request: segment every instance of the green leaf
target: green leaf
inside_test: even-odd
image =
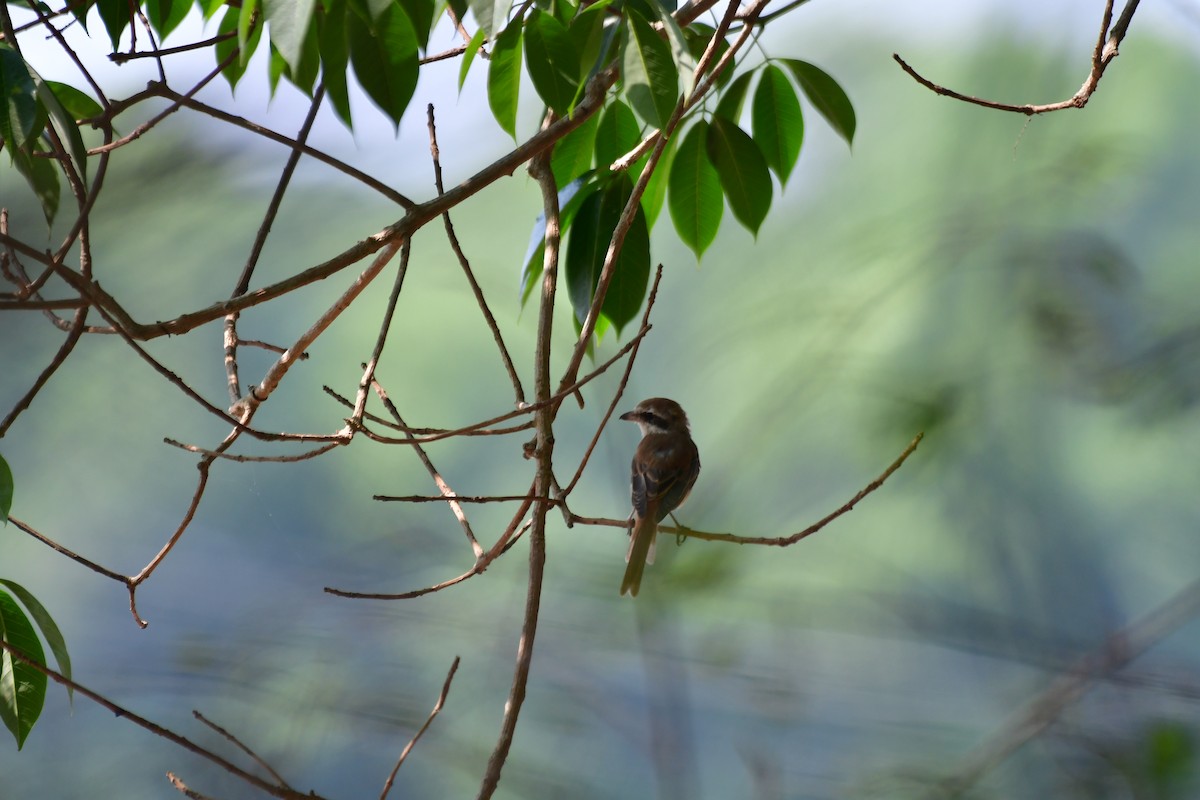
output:
[[[46,608],[24,587],[10,580],[0,578],[0,583],[8,587],[27,610],[48,644],[55,659],[59,672],[68,679],[72,679],[72,668],[70,658],[63,635]],[[67,686],[68,697],[73,701],[73,687]]]
[[[530,242],[525,257],[520,278],[521,294],[521,306],[523,307],[532,293],[542,273],[546,227],[544,211],[538,215],[531,233]],[[590,181],[591,175],[585,175],[572,181],[558,191],[560,239],[566,235],[583,200],[596,191],[599,185]]]
[[[237,29],[237,40],[240,51],[239,57],[243,66],[248,62],[253,51],[248,49],[251,30],[255,28],[261,30],[261,23],[258,17],[258,0],[242,0],[241,8],[239,13]]]
[[[222,63],[234,53],[238,52],[238,57],[231,60],[222,72],[233,90],[244,74],[249,57],[257,47],[261,37],[262,25],[253,25],[245,49],[239,48],[237,37],[225,39],[216,43],[214,50],[217,63]],[[218,34],[237,32],[239,25],[239,9],[231,7],[227,9],[218,27]]]
[[[495,118],[503,130],[515,139],[515,126],[521,74],[522,54],[521,48],[522,36],[522,27],[520,19],[515,21],[503,30],[494,42],[488,77],[488,93],[489,105]]]
[[[583,202],[572,224],[565,259],[565,268],[568,292],[577,319],[582,323],[590,309],[612,236],[622,212],[632,193],[632,182],[627,174],[620,174],[604,189],[588,196]],[[649,236],[643,209],[638,203],[632,223],[615,263],[613,276],[600,311],[619,331],[631,320],[635,318],[645,296],[650,272]]]
[[[681,239],[695,254],[698,260],[715,239],[723,215],[724,199],[719,176],[708,155],[707,142],[709,123],[701,120],[692,126],[679,145],[673,160],[669,177],[668,205],[672,221]]]
[[[353,129],[347,82],[347,67],[349,55],[349,47],[346,23],[348,11],[344,5],[334,4],[328,12],[323,11],[317,15],[318,41],[322,65],[322,79],[328,96],[335,111],[347,127]]]
[[[0,455],[0,523],[7,524],[12,504],[14,493],[14,484],[13,475],[9,466],[4,458]]]
[[[66,4],[65,7],[69,8],[75,20],[79,23],[83,30],[87,31],[87,18],[90,11],[95,4],[94,0],[84,0],[84,2]],[[224,0],[219,1],[224,2]]]
[[[418,41],[412,24],[402,7],[393,3],[386,8],[375,21],[374,32],[354,14],[347,15],[347,24],[350,58],[357,80],[367,94],[391,119],[397,127],[417,85],[419,66]]]
[[[66,110],[46,81],[31,68],[30,73],[36,86],[38,98],[48,113],[51,125],[61,141],[68,150],[75,163],[79,177],[86,183],[87,167],[87,151],[74,116]]]
[[[426,51],[434,20],[435,4],[434,0],[398,0],[414,26],[420,50]]]
[[[129,26],[131,19],[131,5],[129,0],[98,0],[95,4],[105,28],[109,35],[112,49],[116,51],[119,46],[119,42],[125,28]]]
[[[316,0],[263,0],[263,11],[270,28],[270,40],[294,74],[300,72],[300,64],[308,35],[313,23]]]
[[[672,14],[673,8],[668,8],[660,2],[654,4],[659,19],[663,25],[672,58],[675,65],[682,92],[685,97],[691,94],[695,84],[694,74],[697,63],[690,50],[689,42]]]
[[[594,114],[578,127],[555,144],[551,159],[551,169],[558,186],[565,186],[588,170],[591,166],[600,118],[599,114]]]
[[[856,119],[853,107],[846,93],[834,79],[818,67],[810,63],[796,59],[783,60],[795,77],[806,97],[835,130],[848,144],[852,144],[856,126]]]
[[[311,98],[321,65],[319,35],[317,27],[314,23],[309,29],[305,37],[298,65],[289,64],[289,68],[285,73],[286,77],[298,88]]]
[[[623,102],[615,100],[602,113],[595,137],[595,166],[606,170],[612,163],[632,150],[639,142],[641,138],[640,127],[632,110]]]
[[[103,113],[103,109],[97,101],[82,91],[67,84],[55,81],[45,81],[46,85],[51,89],[58,100],[74,120],[92,119],[99,116]]]
[[[544,13],[535,8],[530,13],[525,25],[524,36],[525,56],[529,73],[535,88],[542,100],[562,118],[569,115],[579,83],[579,57],[566,27],[551,14]]]
[[[798,158],[802,143],[804,130],[802,112],[794,89],[783,71],[773,65],[768,65],[764,70],[755,94],[752,110],[753,136],[771,169],[779,176],[781,182],[786,182]]]
[[[23,150],[14,150],[12,154],[15,165],[37,197],[48,225],[52,223],[59,207],[61,190],[58,171],[53,160],[43,157],[35,157]],[[39,149],[34,148],[33,152],[43,152]]]
[[[36,134],[35,127],[38,117],[38,109],[35,84],[21,55],[8,45],[0,42],[0,136],[10,148],[10,154],[21,148]]]
[[[706,138],[708,154],[714,165],[734,217],[755,235],[766,216],[771,204],[773,189],[767,163],[754,141],[737,125],[724,117],[716,116],[709,127]]]
[[[469,6],[478,24],[485,32],[487,38],[493,39],[496,31],[505,30],[507,15],[510,6],[509,0],[469,0]]]
[[[672,114],[679,99],[679,79],[670,47],[641,15],[629,8],[626,13],[622,57],[622,78],[625,93],[634,110],[649,124],[660,129],[665,126]]]
[[[446,4],[447,8],[453,15],[455,20],[460,22],[464,20],[466,15],[469,10],[469,5],[467,0],[447,0]]]
[[[268,80],[272,97],[277,90],[280,79],[289,72],[288,66],[286,61],[280,52],[272,45],[270,48],[270,56],[268,64]]]
[[[13,735],[20,750],[40,714],[44,704],[47,681],[46,676],[31,666],[13,656],[6,650],[0,650],[0,718]],[[45,665],[45,655],[31,623],[13,598],[6,592],[0,591],[0,638],[38,663]]]
[[[581,86],[591,77],[603,68],[607,59],[607,53],[617,26],[610,26],[606,29],[604,23],[613,0],[600,0],[577,13],[570,23],[569,30],[576,51],[579,55],[579,62],[581,69]]]
[[[211,19],[219,10],[225,6],[225,0],[199,0],[205,20]]]
[[[150,22],[159,35],[160,39],[166,39],[186,17],[193,5],[193,0],[150,0],[145,5]]]
[[[368,14],[368,19],[372,24],[372,30],[377,30],[374,25],[380,18],[396,4],[398,0],[356,0],[360,4],[364,3]]]
[[[468,44],[463,56],[459,72],[458,87],[460,94],[470,68],[483,43],[486,36],[486,31],[482,27],[478,28]]]
[[[751,80],[753,76],[753,72],[745,72],[738,77],[722,92],[714,113],[735,123],[739,122],[745,97]]]

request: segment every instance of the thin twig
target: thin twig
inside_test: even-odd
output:
[[[234,405],[234,414],[238,406],[253,409],[268,399],[297,360],[299,354],[308,350],[316,339],[339,317],[383,269],[407,239],[392,241],[376,255],[371,265],[359,275],[334,303],[326,310],[268,370],[258,385],[254,387]]]
[[[372,352],[368,362],[362,364],[363,374],[360,380],[351,417],[347,422],[350,428],[357,428],[361,423],[370,389],[375,381],[375,372],[383,351],[394,316],[400,293],[404,285],[411,253],[411,240],[407,240],[402,248],[400,261]],[[396,415],[397,421],[404,422]]]
[[[400,593],[362,592],[325,587],[324,592],[335,596],[352,599],[368,599],[395,600],[412,599],[441,591],[482,573],[499,557],[508,551],[523,535],[531,527],[531,521],[520,522],[532,503],[526,501],[513,516],[509,525],[493,547],[466,572],[460,575],[442,582],[416,590]]]
[[[127,583],[127,578],[123,575],[107,568],[78,554],[41,533],[30,525],[15,517],[9,516],[9,522],[19,529],[66,557],[99,574],[123,584]]]
[[[159,114],[133,129],[129,134],[100,146],[88,150],[89,155],[109,152],[137,140],[179,109],[184,105],[183,99],[190,98],[219,75],[230,64],[239,57],[239,50],[235,48],[212,71],[205,76],[184,95]]]
[[[1126,34],[1140,0],[1128,0],[1116,23],[1112,24],[1114,0],[1106,0],[1099,37],[1093,51],[1091,67],[1084,82],[1076,93],[1065,100],[1044,104],[1029,104],[1017,105],[999,102],[964,94],[935,83],[919,73],[897,54],[893,54],[893,58],[907,74],[919,83],[937,94],[968,103],[991,109],[1022,114],[1029,116],[1057,111],[1069,108],[1083,108],[1094,94],[1107,67],[1119,53],[1119,47]]]
[[[188,96],[178,94],[166,86],[157,86],[155,94],[179,103],[185,107],[256,134],[262,137],[295,149],[300,149],[302,153],[350,177],[404,208],[408,209],[416,205],[409,198],[370,175],[324,152],[306,144],[302,145],[294,139],[241,117],[211,106]]]
[[[455,232],[448,208],[442,215],[448,241],[462,268],[477,302],[499,350],[502,361],[513,385],[517,408],[522,407],[525,403],[524,392],[518,375],[497,323],[488,305]],[[427,107],[427,118],[436,189],[439,195],[444,193],[440,153],[437,141],[434,113],[434,107],[431,102]]]
[[[0,638],[0,649],[59,684],[88,699],[120,717],[214,764],[253,787],[273,796],[287,800],[315,800],[320,797],[313,792],[303,793],[273,785],[246,771],[215,753],[168,729],[110,700],[102,695],[48,667]]]
[[[432,462],[424,448],[416,443],[412,443],[412,448],[434,481],[440,493],[447,498],[447,503],[464,532],[477,562],[484,557],[484,550],[478,541],[462,506],[457,500],[455,493]],[[406,424],[382,386],[373,378],[370,385],[399,425]]]
[[[0,423],[0,437],[3,437],[22,412],[29,407],[34,398],[46,384],[75,348],[84,331],[87,312],[86,308],[77,309],[68,335],[48,365],[44,368],[28,391],[20,398],[5,418]]]
[[[548,500],[531,495],[488,495],[476,496],[453,494],[451,495],[412,495],[404,496],[374,495],[372,499],[377,501],[392,502],[426,503],[431,502],[447,502],[452,500],[457,502],[479,504],[503,502],[548,502],[554,505],[560,504],[558,500],[552,499]]]
[[[228,730],[206,718],[200,711],[193,709],[193,717],[226,739],[241,750],[274,778],[277,784],[281,787],[291,789],[289,785],[273,767],[248,746],[242,742]]]
[[[444,682],[443,687],[434,707],[421,727],[414,735],[402,751],[396,763],[384,784],[380,800],[385,800],[393,785],[396,776],[400,768],[417,742],[443,708],[449,692],[451,684],[460,662],[460,657],[455,656]]]
[[[176,775],[172,771],[167,771],[166,776],[170,784],[190,800],[217,800],[194,790],[189,787]]]
[[[237,37],[237,31],[229,31],[204,40],[173,47],[126,53],[112,53],[108,57],[112,62],[119,65],[135,59],[150,58],[162,59],[161,57],[173,55],[194,50],[205,49],[219,43]]]
[[[163,438],[164,443],[189,452],[213,458],[241,463],[294,463],[312,459],[341,446],[349,443],[349,437],[330,442],[308,451],[302,453],[273,456],[255,456],[240,454],[232,454],[208,449],[178,441],[168,437]]]
[[[630,351],[630,355],[612,398],[569,484],[558,492],[558,497],[562,499],[568,496],[579,481],[604,430],[623,394],[632,371],[640,345],[640,340]],[[642,320],[643,329],[649,328],[650,313],[655,303],[664,268],[660,263],[656,269],[654,280],[649,293]],[[570,517],[567,524],[570,525]]]
[[[371,437],[376,441],[389,444],[422,444],[465,435],[478,435],[486,432],[490,435],[503,434],[525,429],[527,425],[510,429],[488,431],[491,426],[519,417],[530,415],[547,406],[555,406],[607,371],[617,361],[635,348],[638,342],[650,332],[652,326],[645,326],[612,356],[591,372],[552,396],[546,402],[533,402],[522,408],[513,410],[457,429],[441,430],[434,430],[424,435],[415,435],[411,438],[403,438],[385,437],[377,435]],[[420,429],[413,428],[414,435]]]
[[[695,530],[687,527],[660,525],[659,531],[707,541],[721,541],[744,545],[762,545],[784,547],[792,545],[817,532],[839,517],[849,512],[865,497],[879,488],[907,459],[915,450],[923,438],[924,433],[918,433],[894,462],[882,473],[836,510],[799,532],[783,537],[748,537],[725,533],[717,533]],[[572,514],[572,522],[600,526],[627,528],[629,524],[628,519],[588,518]]]
[[[390,248],[399,240],[406,238],[446,210],[456,206],[540,153],[581,125],[602,106],[608,89],[616,79],[616,70],[608,70],[593,78],[571,117],[558,120],[517,147],[445,193],[410,209],[403,218],[330,259],[268,286],[250,292],[233,300],[226,300],[169,320],[143,324],[135,322],[116,302],[93,285],[83,285],[64,276],[71,285],[97,304],[122,317],[122,325],[131,336],[140,340],[183,334],[199,326],[223,317],[230,313],[261,304],[332,275],[384,248]],[[14,239],[14,246],[41,263],[50,263],[49,259],[31,247]],[[0,242],[8,242],[8,237],[0,236]]]
[[[293,148],[286,162],[260,225],[246,262],[231,295],[231,300],[246,293],[266,241],[281,206],[284,194],[297,167],[302,153],[301,147],[306,143],[325,94],[323,82],[314,91],[309,110],[296,137],[297,146]],[[224,360],[231,403],[236,403],[241,395],[237,361],[237,349],[239,342],[237,331],[238,311],[224,317]]]

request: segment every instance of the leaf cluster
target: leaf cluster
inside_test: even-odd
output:
[[[321,84],[339,118],[351,128],[349,73],[380,110],[398,127],[413,97],[434,26],[447,17],[466,38],[470,17],[477,27],[460,51],[459,88],[481,56],[486,60],[487,103],[498,126],[516,140],[518,133],[518,102],[525,74],[548,113],[559,118],[573,116],[589,82],[605,74],[618,76],[601,110],[554,144],[551,169],[563,193],[561,229],[566,239],[565,280],[578,323],[587,316],[610,245],[619,244],[613,277],[598,320],[597,337],[613,326],[619,332],[635,317],[645,298],[651,263],[649,235],[665,202],[675,231],[699,259],[716,238],[727,204],[736,222],[757,234],[775,197],[772,173],[783,186],[797,162],[805,135],[800,93],[849,144],[853,139],[856,115],[846,94],[833,78],[814,64],[794,58],[771,59],[750,67],[722,63],[713,91],[698,94],[697,64],[709,48],[708,74],[714,72],[733,35],[680,15],[668,0],[531,0],[516,8],[506,0],[153,0],[143,4],[146,19],[160,41],[170,36],[194,5],[218,27],[210,49],[232,88],[243,78],[249,59],[265,41],[270,50],[268,77],[273,92],[284,79],[311,96]],[[42,80],[14,46],[0,42],[0,141],[39,199],[49,222],[59,207],[60,173],[86,184],[88,154],[80,134],[79,122],[104,120],[111,111],[75,87]],[[94,0],[69,5],[69,13],[85,28],[93,6],[115,52],[134,29],[136,7],[122,0]],[[650,161],[647,154],[628,159],[656,136],[669,137],[622,243],[613,234],[637,179]],[[539,273],[544,222],[537,223],[520,275],[522,304],[527,299]],[[749,131],[741,126],[745,106],[751,110]]]

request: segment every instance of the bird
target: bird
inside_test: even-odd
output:
[[[679,404],[667,398],[656,397],[640,401],[634,409],[621,415],[620,419],[637,423],[642,435],[631,464],[632,528],[626,559],[627,565],[620,591],[621,595],[638,593],[646,564],[652,562],[658,523],[682,504],[694,486],[700,470],[700,461],[697,447],[691,437],[687,416]]]

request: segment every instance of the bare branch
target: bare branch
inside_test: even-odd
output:
[[[1112,24],[1114,0],[1106,0],[1099,37],[1093,51],[1091,68],[1087,77],[1078,91],[1069,98],[1054,103],[1014,105],[967,95],[937,84],[920,74],[897,54],[893,54],[893,58],[907,74],[919,83],[937,94],[990,109],[1023,114],[1030,116],[1072,108],[1083,108],[1095,92],[1108,65],[1119,53],[1119,46],[1126,34],[1140,0],[1127,0],[1116,24]]]
[[[423,448],[415,442],[411,446],[433,479],[439,491],[447,498],[447,502],[463,530],[467,538],[477,562],[484,557],[484,551],[477,539],[471,527],[464,510],[455,497],[455,493],[434,465]],[[372,379],[372,386],[381,400],[400,426],[405,424],[403,419],[383,388],[378,382]]]
[[[327,443],[311,450],[300,453],[271,456],[256,456],[240,454],[234,454],[202,448],[198,446],[184,443],[168,437],[164,437],[163,442],[169,445],[193,453],[216,459],[226,460],[241,463],[294,463],[311,459],[349,443],[349,437]]]
[[[324,592],[335,596],[353,599],[373,599],[392,600],[411,599],[434,593],[458,584],[470,578],[483,573],[494,560],[508,551],[531,526],[531,522],[520,522],[533,501],[524,502],[514,515],[508,527],[492,548],[465,573],[437,584],[420,589],[402,593],[359,592],[325,587]]]
[[[386,781],[379,800],[385,800],[391,789],[398,771],[419,739],[425,732],[444,706],[451,684],[460,662],[460,657],[456,656],[453,661],[445,680],[442,690],[432,710],[424,723],[408,743],[401,753],[394,767]]]
[[[246,293],[267,238],[277,216],[283,197],[299,162],[302,152],[301,147],[307,141],[324,96],[324,85],[320,84],[314,92],[310,108],[297,136],[296,143],[285,164],[254,241],[246,263],[230,298],[235,298]],[[241,395],[241,390],[237,362],[237,349],[239,342],[237,331],[238,311],[224,317],[224,360],[231,403],[236,403]]]
[[[502,717],[500,734],[489,758],[477,799],[489,800],[498,786],[502,769],[508,757],[525,696],[537,627],[546,555],[545,532],[548,504],[540,503],[534,508],[530,539],[529,571],[525,610],[512,682]],[[551,169],[549,151],[532,159],[530,171],[542,190],[545,225],[542,283],[534,366],[534,400],[539,403],[546,403],[551,396],[550,357],[554,302],[556,296],[560,231],[558,188]],[[554,436],[553,424],[556,408],[546,405],[535,412],[535,447],[536,468],[533,492],[535,496],[549,499],[554,482],[553,469]],[[552,115],[548,115],[543,130],[552,126]]]
[[[581,460],[569,484],[558,492],[558,496],[561,500],[569,495],[580,479],[603,431],[622,397],[633,367],[640,345],[640,339],[633,347],[620,380],[607,409]],[[654,280],[649,293],[642,320],[642,329],[648,329],[650,313],[655,303],[663,272],[663,267],[660,263],[656,269]],[[566,521],[571,524],[569,513]]]
[[[715,533],[696,530],[683,526],[660,525],[658,531],[708,541],[719,541],[745,545],[762,545],[784,547],[794,544],[820,530],[837,518],[849,512],[865,497],[879,488],[907,459],[915,450],[923,438],[924,433],[918,433],[896,460],[881,474],[840,507],[817,522],[798,532],[785,537],[748,537],[725,533]],[[571,522],[599,526],[628,528],[628,519],[590,518],[572,514]]]
[[[488,305],[454,230],[448,209],[442,215],[449,244],[458,259],[482,313],[500,352],[500,356],[514,388],[516,405],[519,408],[525,405],[524,391],[512,360],[496,321]],[[428,126],[436,189],[439,195],[444,193],[440,155],[437,139],[433,103],[427,106]]]
[[[108,58],[114,63],[119,65],[135,59],[150,58],[162,59],[162,57],[207,48],[222,42],[236,37],[236,31],[229,31],[204,40],[174,47],[124,53],[111,53]]]
[[[28,524],[10,515],[8,520],[16,527],[59,553],[93,571],[110,579],[126,584],[128,579],[123,575],[102,566],[78,554],[41,533]]]
[[[226,739],[256,762],[261,767],[272,776],[280,787],[291,788],[278,772],[267,762],[249,747],[227,730],[206,718],[200,711],[193,709],[193,717]]]
[[[68,688],[124,719],[214,764],[253,787],[270,795],[287,800],[319,800],[319,796],[312,792],[303,793],[271,784],[237,766],[215,753],[170,730],[139,715],[75,681],[44,665],[0,638],[0,649],[59,684]]]

